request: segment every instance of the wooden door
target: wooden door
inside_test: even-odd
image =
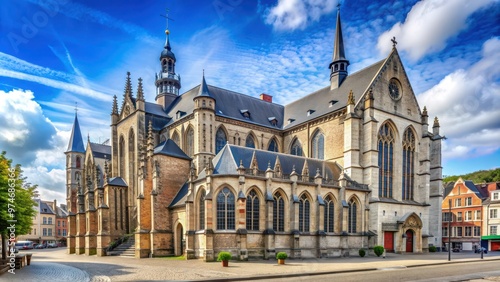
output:
[[[413,252],[413,231],[411,230],[407,230],[406,233],[406,252]]]
[[[384,247],[387,252],[394,252],[394,232],[386,231],[384,233]]]

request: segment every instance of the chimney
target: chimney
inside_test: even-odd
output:
[[[272,96],[264,93],[263,93],[261,94],[260,95],[260,99],[264,101],[272,103]]]
[[[57,202],[55,198],[53,204],[53,206],[54,204],[53,209],[55,213],[57,209]]]

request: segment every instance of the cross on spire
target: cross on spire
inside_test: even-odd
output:
[[[395,37],[394,36],[391,40],[393,44],[393,48],[395,48],[398,42],[397,42]]]
[[[166,15],[159,15],[161,16],[165,18],[166,18],[166,30],[168,33],[169,29],[169,20],[175,21],[173,19],[168,16],[169,10],[167,7],[166,11]]]
[[[78,102],[75,102],[75,114],[77,114],[78,110]]]

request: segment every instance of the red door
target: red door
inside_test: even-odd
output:
[[[491,251],[499,251],[500,249],[500,241],[496,241],[498,242],[491,242]]]
[[[393,232],[385,231],[384,234],[384,247],[387,252],[394,252],[394,234]]]
[[[406,233],[406,252],[413,252],[413,231],[411,230],[407,230]]]

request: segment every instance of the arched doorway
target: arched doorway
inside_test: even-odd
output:
[[[178,223],[176,228],[175,235],[175,254],[176,256],[180,256],[183,255],[183,247],[184,249],[183,242],[184,241],[183,234],[183,229],[182,224]]]
[[[407,230],[405,234],[406,236],[406,252],[408,253],[412,253],[413,251],[413,244],[414,232],[410,229],[408,230]]]

